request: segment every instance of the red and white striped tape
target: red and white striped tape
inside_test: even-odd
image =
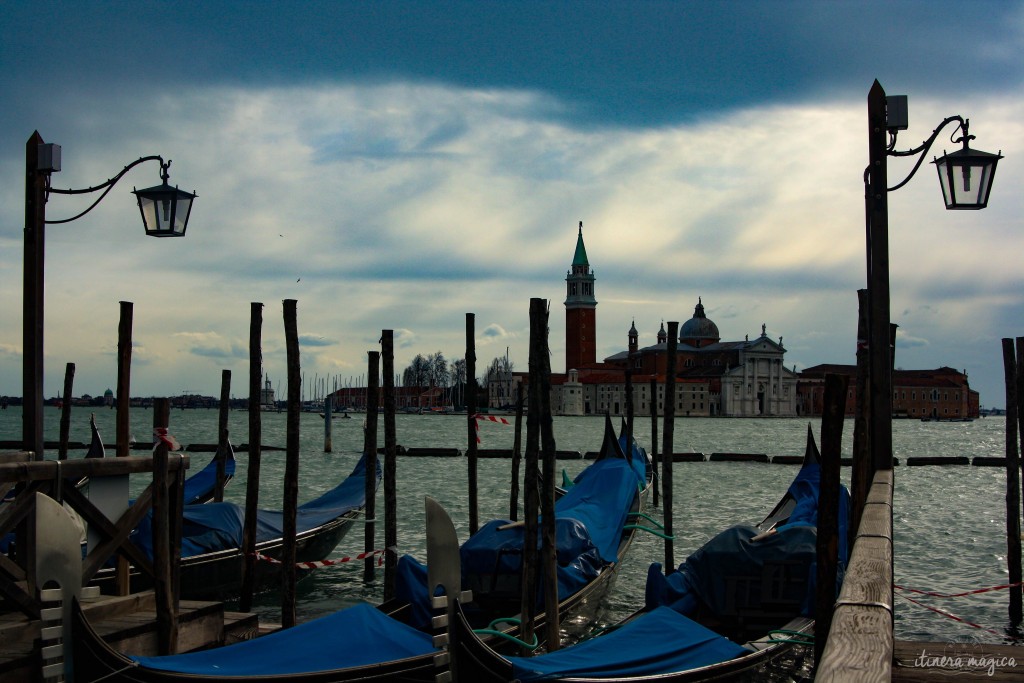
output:
[[[375,556],[380,556],[377,564],[379,566],[383,565],[384,559],[383,554],[389,549],[378,549],[357,554],[353,556],[345,556],[340,558],[317,561],[297,562],[295,567],[307,569],[314,569],[324,567],[341,565],[355,561],[363,560]],[[280,560],[258,553],[256,553],[256,559],[276,564],[283,564]],[[397,554],[397,548],[389,548],[396,554]]]
[[[927,591],[903,586],[893,583],[893,587],[897,590],[905,591],[937,598],[954,598],[1012,588],[1015,587],[1024,586],[1024,582],[1018,582],[965,591],[956,593],[943,593]]]
[[[1003,637],[1005,634],[969,621],[946,611],[925,604],[908,596],[898,594],[898,597],[953,620],[981,630],[984,630],[995,635]]]
[[[476,442],[481,444],[480,429],[480,420],[489,421],[506,425],[510,425],[510,422],[503,418],[495,416],[487,415],[475,414],[473,415],[476,433]]]

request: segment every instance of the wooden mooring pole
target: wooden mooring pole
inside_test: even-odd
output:
[[[851,481],[851,511],[848,542],[851,546],[857,531],[874,469],[870,453],[868,433],[869,417],[869,367],[870,359],[867,347],[869,302],[867,289],[857,290],[858,300],[858,312],[856,362],[856,400],[854,424]]]
[[[479,529],[478,480],[478,460],[476,411],[477,411],[475,369],[476,354],[475,349],[475,314],[466,312],[466,347],[465,358],[467,391],[466,396],[467,424],[467,458],[468,480],[469,520],[469,531],[471,535],[476,533]]]
[[[130,455],[130,376],[132,341],[133,306],[131,302],[121,301],[120,306],[120,317],[118,330],[116,416],[116,457],[124,457]]]
[[[375,549],[376,509],[375,504],[376,488],[377,446],[379,399],[380,352],[371,350],[368,354],[366,423],[364,438],[366,463],[364,521],[364,552],[371,553]],[[364,561],[363,581],[367,583],[374,581],[375,558],[370,554]]]
[[[546,647],[549,652],[560,648],[560,626],[557,563],[555,497],[556,457],[557,448],[554,436],[551,403],[551,376],[548,325],[549,314],[546,300],[541,300],[543,304],[542,313],[542,326],[538,329],[541,339],[541,349],[540,416],[541,450],[543,461],[543,483],[541,495],[543,589],[546,633],[545,638]]]
[[[1006,520],[1008,579],[1012,586],[1009,590],[1009,620],[1014,625],[1019,624],[1022,618],[1022,590],[1019,584],[1022,580],[1020,455],[1018,445],[1018,428],[1017,411],[1020,398],[1018,391],[1020,368],[1017,364],[1014,349],[1014,339],[1004,338],[1002,342],[1006,400],[1005,445],[1007,477],[1006,486]]]
[[[63,398],[63,403],[61,407],[60,432],[60,437],[58,453],[58,460],[66,460],[68,456],[68,448],[70,429],[70,422],[72,405],[73,387],[75,371],[75,364],[70,362],[66,364]]]
[[[522,640],[532,642],[534,635],[534,620],[536,613],[538,555],[537,551],[538,529],[538,511],[540,503],[539,480],[541,381],[543,349],[541,345],[539,327],[545,323],[544,300],[533,298],[530,303],[530,329],[527,434],[523,479],[524,501],[524,530],[522,572],[522,586],[520,615],[522,620]]]
[[[509,519],[514,522],[518,520],[520,485],[521,443],[524,402],[524,388],[522,382],[516,384],[516,412],[514,430],[514,440],[511,458],[511,473]]]
[[[331,394],[327,394],[323,399],[324,435],[324,445],[323,449],[325,453],[331,453],[333,450],[333,398]]]
[[[653,503],[654,507],[658,507],[659,503],[659,482],[660,478],[659,471],[658,438],[657,383],[657,379],[652,377],[650,381],[651,433],[651,452],[653,475]]]
[[[171,546],[170,497],[168,487],[168,444],[162,439],[157,439],[153,457],[153,514],[152,521],[154,585],[157,625],[157,648],[160,655],[174,654],[177,650],[177,600],[173,587],[171,568]],[[168,398],[155,398],[153,404],[153,431],[168,429],[170,405]]]
[[[393,329],[382,330],[382,359],[384,426],[384,462],[385,548],[384,601],[394,598],[396,588],[398,555],[395,550],[398,544],[397,523],[397,488],[396,484],[397,464],[396,410],[395,399],[394,352]]]
[[[219,409],[218,436],[218,446],[216,456],[216,475],[213,502],[222,502],[226,475],[226,460],[229,447],[229,432],[228,427],[229,421],[230,401],[231,371],[227,369],[222,369],[222,376]]]
[[[261,349],[262,303],[252,302],[250,306],[248,426],[248,460],[245,507],[243,526],[243,541],[242,576],[239,607],[240,611],[247,612],[251,610],[255,589],[255,557],[257,514],[259,490],[261,451],[261,393],[262,371]]]
[[[116,412],[115,427],[115,448],[117,457],[126,457],[130,455],[130,441],[131,437],[130,418],[130,383],[133,313],[133,303],[122,301],[120,305],[120,311],[118,331]],[[128,559],[119,553],[115,562],[115,589],[118,595],[128,595],[130,591],[130,568]]]
[[[286,430],[286,456],[283,499],[282,590],[281,616],[283,628],[289,628],[297,623],[295,590],[297,578],[296,560],[297,550],[297,516],[298,484],[300,453],[301,379],[300,353],[297,329],[297,301],[293,299],[283,300],[283,316],[286,346],[287,397]]]
[[[848,381],[848,376],[829,373],[825,375],[824,407],[821,431],[821,458],[816,541],[817,548],[816,575],[815,633],[821,637],[815,637],[815,662],[821,661],[832,620],[837,593],[837,577],[839,538],[840,475],[842,436]]]
[[[678,321],[669,321],[668,326],[667,349],[667,362],[664,397],[663,444],[662,472],[663,504],[663,516],[665,539],[664,572],[667,574],[675,570],[673,532],[673,466],[675,399],[675,379],[677,360]]]

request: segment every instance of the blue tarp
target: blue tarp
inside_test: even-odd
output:
[[[797,501],[790,518],[772,534],[757,541],[751,540],[760,533],[755,527],[742,525],[732,527],[720,533],[686,559],[677,569],[665,577],[658,563],[649,568],[646,596],[646,609],[667,604],[683,614],[694,614],[702,605],[715,614],[727,614],[735,601],[736,582],[741,582],[755,592],[744,595],[754,605],[758,604],[765,568],[785,566],[785,571],[798,580],[789,589],[800,593],[772,596],[775,600],[782,599],[794,601],[802,605],[802,614],[809,617],[812,613],[816,567],[816,532],[820,466],[814,461],[804,465],[786,493]],[[839,511],[839,562],[840,580],[848,559],[847,534],[849,495],[845,487],[841,487]]]
[[[617,456],[596,460],[578,475],[573,486],[556,503],[556,546],[558,567],[559,599],[565,599],[594,579],[606,564],[616,562],[619,541],[635,496],[645,482],[646,456],[637,448],[631,463]],[[524,532],[522,525],[499,531],[500,526],[510,524],[510,520],[493,520],[485,525],[461,546],[460,553],[464,588],[471,588],[478,597],[488,593],[494,596],[518,595],[520,590],[520,572]],[[395,596],[411,603],[414,617],[409,622],[425,627],[432,613],[428,603],[426,567],[412,557],[406,556],[399,559]]]
[[[205,676],[279,676],[370,665],[429,654],[434,651],[431,636],[394,620],[368,604],[361,603],[343,610],[260,638],[210,650],[162,657],[133,657],[140,665],[154,669]]]
[[[209,498],[216,484],[216,457],[214,457],[204,468],[186,479],[183,494],[184,505],[194,504],[201,499]],[[225,460],[225,477],[230,478],[234,476],[237,463],[231,450]]]
[[[234,503],[224,502],[184,507],[181,556],[186,557],[227,549],[241,547],[245,508]],[[316,499],[298,507],[296,521],[297,534],[308,531],[364,505],[365,501],[365,458],[361,457],[351,474],[339,485]],[[283,537],[283,513],[279,511],[258,510],[257,515],[257,543]],[[132,533],[131,540],[152,559],[151,512]],[[376,472],[377,484],[381,478],[381,466],[378,458]]]
[[[667,607],[661,607],[634,620],[620,628],[603,636],[582,642],[572,647],[533,657],[508,657],[513,666],[515,678],[522,681],[539,681],[562,677],[584,677],[609,678],[651,675],[686,670],[732,659],[749,651]]]

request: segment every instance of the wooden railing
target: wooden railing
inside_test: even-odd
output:
[[[95,480],[102,477],[154,472],[154,482],[170,489],[163,499],[180,500],[181,483],[189,463],[188,455],[164,457],[136,456],[116,458],[34,461],[25,453],[0,455],[0,491],[13,484],[21,485],[18,494],[0,513],[0,538],[17,530],[27,547],[31,548],[31,531],[26,527],[33,518],[35,493],[40,492],[73,508],[101,539],[82,560],[82,584],[88,583],[113,555],[119,554],[125,557],[139,570],[158,579],[162,573],[127,537],[153,506],[154,485],[150,484],[116,521],[111,521],[73,484],[86,477]],[[28,617],[38,620],[40,609],[36,587],[30,584],[33,574],[31,552],[18,551],[15,558],[0,554],[0,595]],[[158,515],[181,515],[172,502],[162,504],[163,510],[153,510]]]
[[[816,681],[862,683],[890,681],[892,668],[894,640],[893,631],[893,553],[892,530],[893,473],[891,469],[877,471],[872,483],[835,610],[822,660],[818,663]]]

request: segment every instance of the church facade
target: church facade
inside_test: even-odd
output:
[[[659,414],[664,414],[664,394],[668,354],[667,332],[662,322],[656,344],[641,348],[635,320],[627,334],[627,349],[596,362],[596,279],[588,261],[580,222],[572,263],[566,277],[565,322],[565,373],[552,375],[551,409],[559,415],[627,414],[627,369],[629,373],[634,415],[650,414],[653,403]],[[759,338],[740,341],[722,341],[716,324],[706,316],[702,302],[699,298],[693,316],[679,327],[676,351],[676,396],[675,415],[680,416],[796,416],[796,374],[785,367],[783,341],[768,338],[764,324]],[[500,386],[494,380],[489,387],[490,407],[502,407],[502,397],[515,394],[515,385],[528,382],[528,373],[513,373],[512,386]],[[508,377],[500,381],[508,385]]]

